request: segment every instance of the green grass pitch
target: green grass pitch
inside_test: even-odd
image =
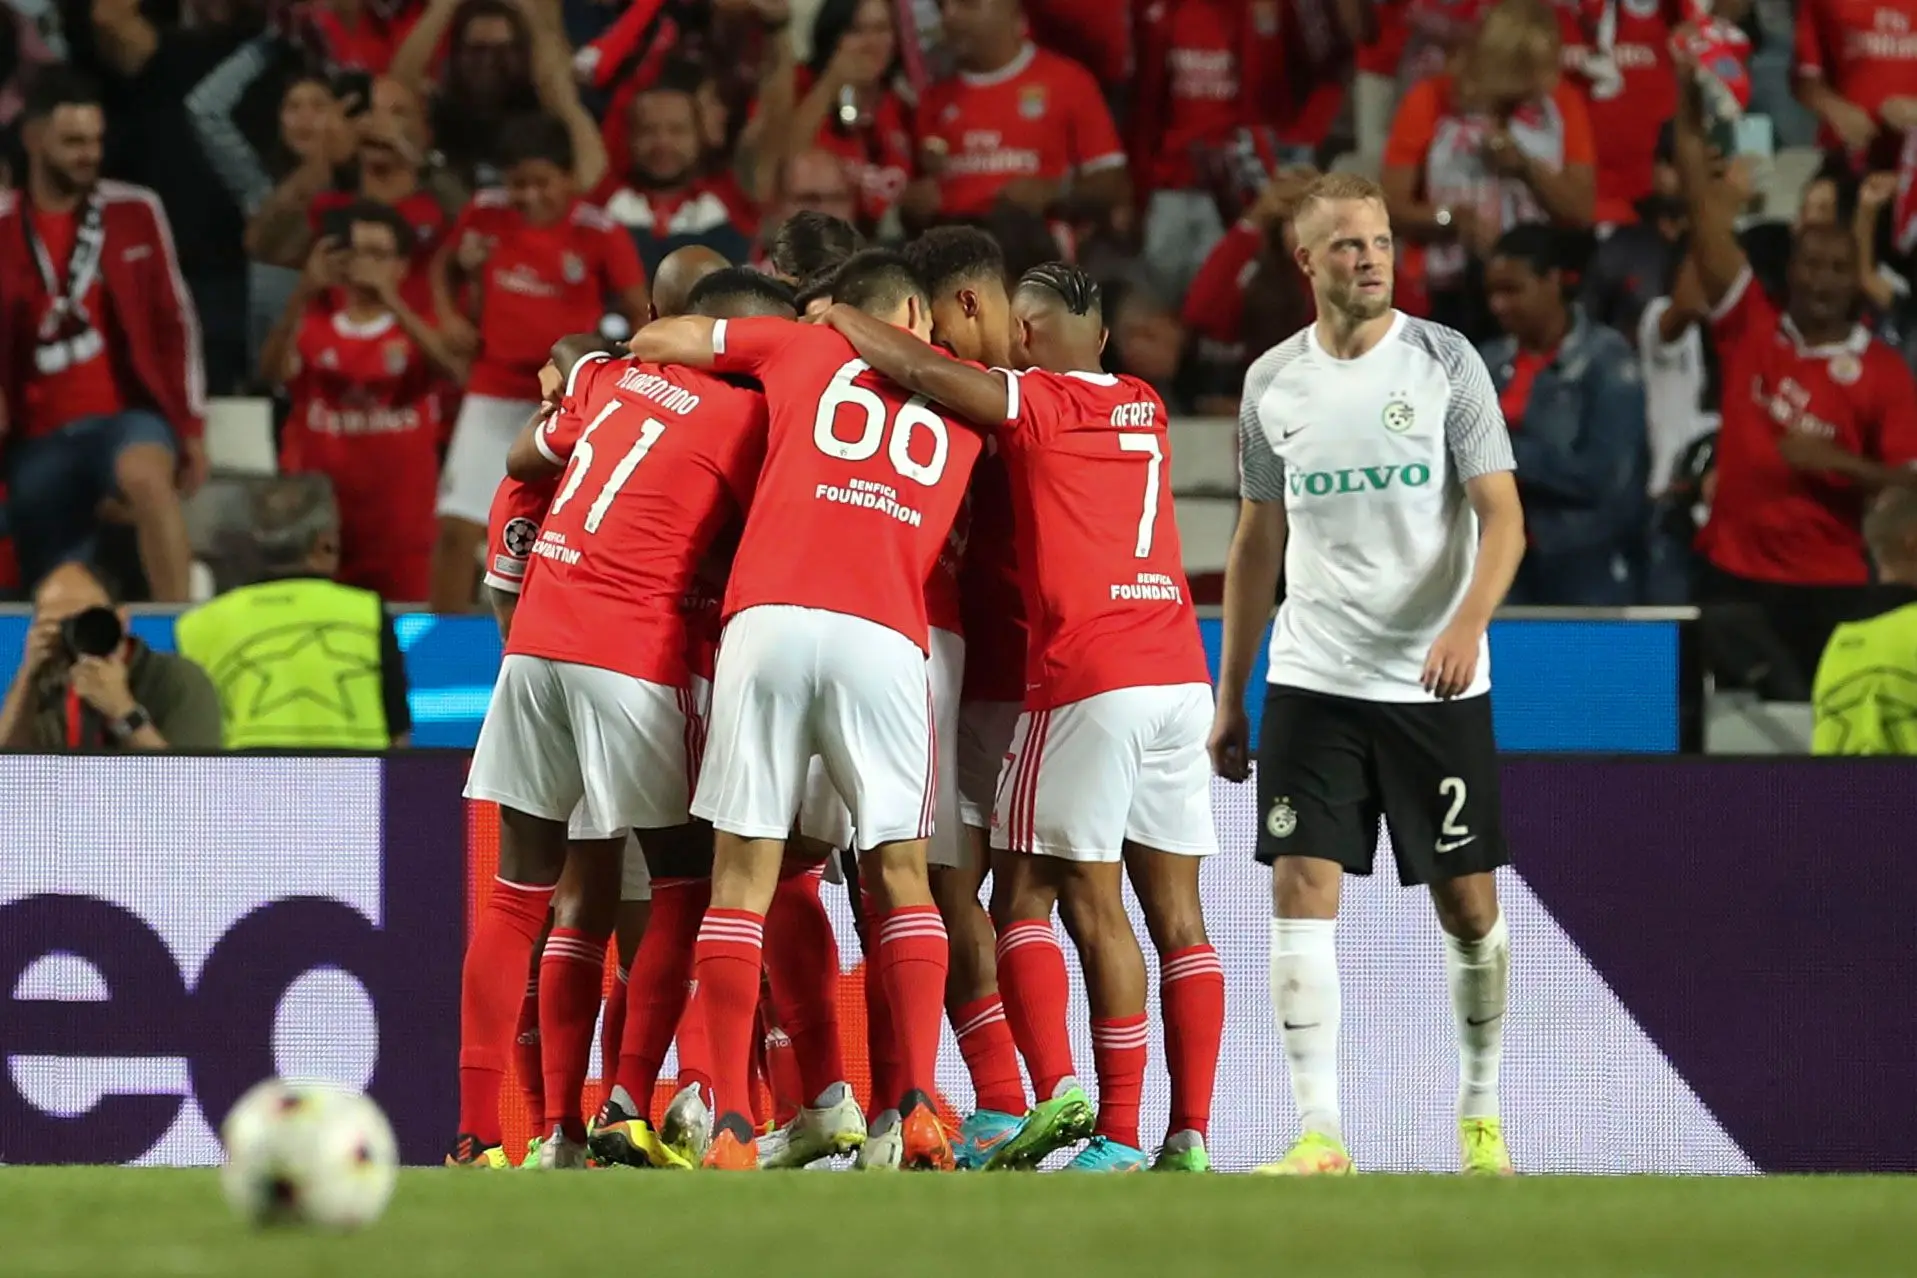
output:
[[[365,1234],[341,1237],[244,1228],[229,1217],[213,1172],[91,1168],[0,1168],[0,1272],[9,1278],[177,1276],[268,1278],[472,1278],[477,1274],[780,1275],[784,1278],[1103,1276],[1349,1275],[1589,1278],[1822,1278],[1917,1271],[1917,1178],[1794,1179],[1522,1178],[1497,1183],[1434,1177],[1361,1177],[1345,1181],[1279,1182],[1246,1177],[776,1174],[522,1174],[421,1170],[404,1172],[388,1216]]]

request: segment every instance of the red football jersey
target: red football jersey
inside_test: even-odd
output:
[[[1048,709],[1119,688],[1210,682],[1191,598],[1173,508],[1167,408],[1149,385],[1136,378],[1086,372],[1058,374],[1036,369],[1011,375],[1003,440],[1012,488],[1029,635],[1025,708]]]
[[[772,407],[765,466],[734,561],[725,606],[727,617],[752,606],[782,604],[839,612],[885,625],[928,648],[927,581],[946,546],[982,443],[977,432],[949,422],[919,398],[873,373],[839,334],[828,328],[769,318],[718,321],[713,336],[717,367],[758,377]]]
[[[1917,0],[1804,0],[1796,5],[1795,52],[1797,74],[1821,76],[1848,100],[1877,116],[1887,98],[1917,95]],[[1826,142],[1832,141],[1826,127],[1822,136]]]
[[[958,582],[966,651],[962,701],[1023,702],[1027,638],[1009,475],[995,439],[991,441],[974,469],[968,503],[970,525]]]
[[[1079,64],[1028,44],[1012,65],[989,75],[960,74],[931,85],[921,102],[918,116],[921,151],[929,140],[946,152],[939,174],[943,216],[956,218],[989,214],[999,193],[1014,180],[1026,178],[1060,179],[1125,163],[1123,147],[1096,80]]]
[[[723,623],[723,583],[712,583],[699,576],[680,605],[686,632],[686,663],[691,674],[709,682],[713,679]]]
[[[1809,349],[1747,270],[1718,309],[1714,322],[1724,390],[1716,457],[1717,484],[1709,518],[1700,536],[1699,547],[1721,570],[1750,579],[1794,584],[1851,585],[1870,581],[1870,563],[1859,526],[1870,494],[1839,477],[1793,470],[1778,453],[1777,442],[1784,430],[1814,433],[1855,454],[1898,466],[1917,460],[1917,385],[1897,354],[1858,325],[1845,342]]]
[[[1662,127],[1677,111],[1677,82],[1670,49],[1671,34],[1687,17],[1684,0],[1578,0],[1578,13],[1559,8],[1564,42],[1564,61],[1591,102],[1593,118],[1602,122],[1594,131],[1597,189],[1596,222],[1620,224],[1636,220],[1635,203],[1652,191],[1656,142]],[[1581,73],[1608,20],[1613,24],[1611,54],[1615,75]]]
[[[969,502],[963,502],[925,584],[927,622],[929,627],[961,635],[965,633],[961,604],[960,571],[966,551],[970,520]]]
[[[297,372],[286,387],[292,406],[283,437],[282,471],[324,473],[332,482],[341,517],[342,581],[375,590],[390,599],[424,599],[431,548],[436,535],[435,510],[438,480],[439,397],[437,372],[422,350],[390,314],[359,324],[342,313],[315,307],[307,313],[296,339]]]
[[[540,524],[557,489],[558,477],[535,481],[521,481],[508,476],[498,485],[489,512],[487,531],[487,563],[483,584],[514,596],[521,593],[532,549],[538,538]]]
[[[458,246],[469,232],[495,241],[480,277],[480,350],[466,388],[471,393],[525,401],[538,400],[537,373],[548,359],[552,343],[566,334],[594,331],[618,294],[644,283],[644,275],[631,235],[595,206],[578,201],[556,225],[530,227],[512,207],[502,189],[476,194],[448,233],[449,242]]]
[[[568,464],[542,525],[507,651],[612,670],[663,685],[684,686],[688,671],[684,604],[709,545],[750,498],[765,447],[766,411],[762,395],[701,371],[593,356],[574,368],[561,408],[534,435],[547,460]]]
[[[82,331],[77,322],[55,324],[48,337],[65,339],[64,361],[57,366],[34,370],[25,378],[13,430],[23,438],[49,434],[83,418],[118,415],[130,401],[122,385],[121,362],[114,347],[119,338],[106,318],[110,313],[103,283],[97,271],[81,302],[94,324],[100,344],[86,344],[73,340]],[[62,293],[72,287],[67,270],[78,233],[78,213],[48,214],[29,206],[22,210],[36,232]],[[51,320],[54,302],[37,279],[30,313],[33,322],[44,326]]]
[[[1162,136],[1151,140],[1141,162],[1149,167],[1140,177],[1152,189],[1189,189],[1201,186],[1205,179],[1197,170],[1195,155],[1200,147],[1215,147],[1229,138],[1242,122],[1239,52],[1244,23],[1240,5],[1232,0],[1195,0],[1165,9],[1161,34],[1170,44],[1161,52],[1149,51],[1165,59],[1165,113]]]

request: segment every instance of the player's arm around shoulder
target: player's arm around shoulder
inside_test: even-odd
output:
[[[823,322],[841,334],[867,364],[904,388],[932,400],[980,426],[994,426],[1016,418],[1019,410],[1014,376],[998,370],[984,370],[951,357],[909,333],[844,304],[835,304],[824,313]]]
[[[550,360],[539,371],[541,405],[520,430],[508,451],[506,469],[509,478],[526,484],[553,478],[565,467],[575,444],[584,433],[577,426],[578,409],[588,398],[597,378],[616,361],[609,344],[600,339],[582,336],[562,338],[553,347]]]
[[[673,364],[704,369],[714,368],[718,355],[725,353],[726,323],[709,317],[688,315],[655,320],[636,332],[628,344],[633,356],[643,362]],[[731,321],[736,324],[750,321]]]

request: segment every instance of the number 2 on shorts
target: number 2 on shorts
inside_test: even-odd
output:
[[[1448,800],[1449,806],[1440,824],[1436,849],[1439,853],[1450,851],[1469,842],[1475,837],[1467,826],[1459,823],[1458,819],[1467,801],[1468,793],[1466,782],[1460,776],[1448,776],[1441,779],[1438,786],[1440,796]]]

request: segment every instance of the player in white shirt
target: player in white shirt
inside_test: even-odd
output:
[[[1284,1158],[1260,1171],[1273,1174],[1345,1174],[1354,1170],[1340,1124],[1337,1064],[1340,998],[1334,936],[1343,873],[1370,874],[1381,816],[1389,830],[1402,884],[1429,886],[1445,936],[1445,961],[1460,1040],[1459,1129],[1466,1172],[1508,1173],[1512,1166],[1500,1128],[1497,1089],[1509,956],[1492,871],[1504,863],[1486,631],[1524,552],[1523,522],[1509,437],[1485,364],[1462,334],[1392,309],[1393,238],[1380,187],[1354,175],[1328,175],[1306,192],[1295,217],[1298,263],[1312,283],[1319,319],[1251,365],[1241,408],[1241,512],[1226,569],[1223,643],[1212,751],[1219,775],[1241,782],[1250,772],[1246,685],[1283,568],[1287,591],[1273,630],[1257,774],[1262,825],[1257,856],[1274,869],[1271,985],[1303,1133]]]

